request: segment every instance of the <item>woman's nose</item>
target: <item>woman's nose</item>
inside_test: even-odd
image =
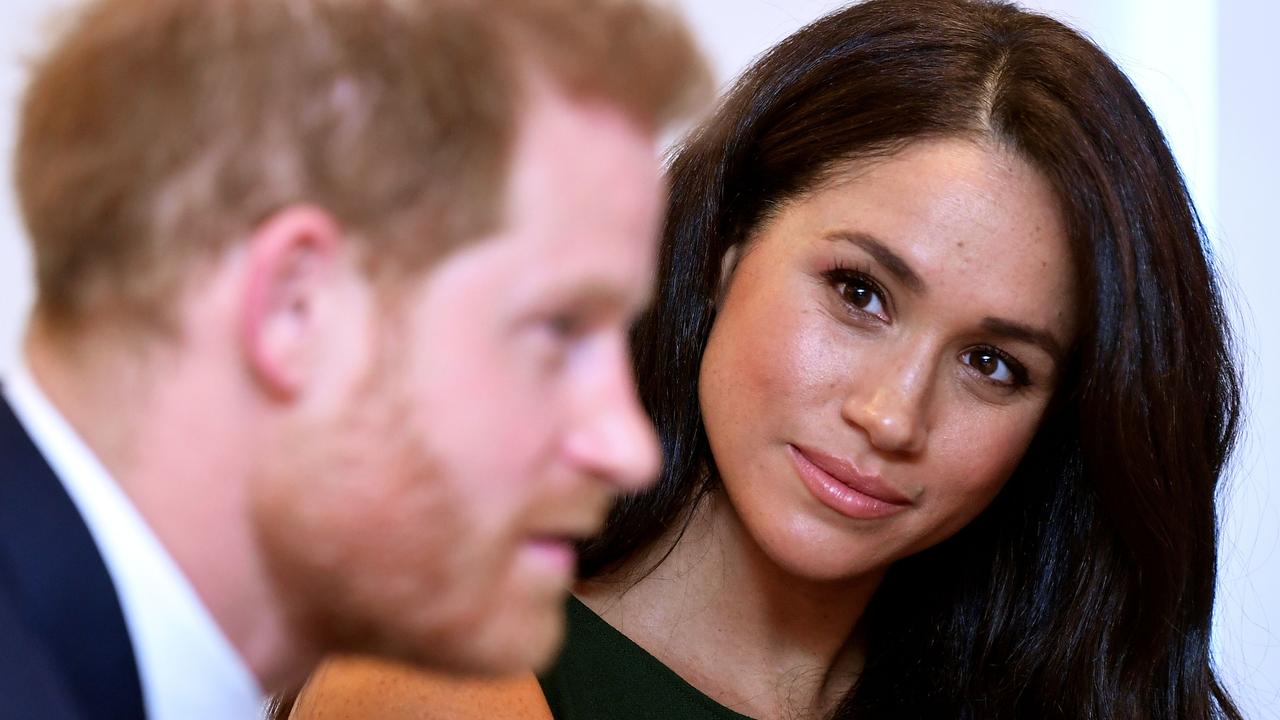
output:
[[[853,380],[853,388],[841,409],[844,419],[862,430],[876,449],[889,454],[917,454],[924,450],[927,437],[927,405],[932,383],[931,367],[922,352],[919,357],[886,358],[883,364],[859,369],[860,376]]]

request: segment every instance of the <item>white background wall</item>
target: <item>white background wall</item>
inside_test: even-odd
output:
[[[1231,287],[1248,389],[1249,411],[1244,443],[1237,455],[1222,508],[1224,515],[1216,647],[1221,670],[1249,719],[1280,718],[1280,481],[1280,439],[1280,409],[1280,295],[1273,290],[1280,267],[1280,249],[1271,210],[1280,202],[1280,148],[1274,123],[1280,115],[1280,85],[1273,76],[1280,66],[1275,34],[1280,26],[1280,3],[1264,0],[1033,0],[1024,4],[1054,14],[1090,34],[1128,70],[1160,119],[1187,174]],[[12,363],[32,290],[29,260],[10,185],[14,111],[25,73],[24,61],[44,45],[50,16],[71,0],[4,0],[0,10],[0,165],[6,170],[0,185],[0,369]],[[758,53],[808,21],[843,4],[835,0],[678,0],[702,37],[721,79],[727,81]]]

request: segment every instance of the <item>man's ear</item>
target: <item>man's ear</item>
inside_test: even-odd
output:
[[[291,206],[278,211],[254,228],[247,241],[245,283],[240,312],[241,340],[248,368],[256,380],[271,394],[280,398],[292,398],[304,385],[313,367],[325,321],[324,315],[330,307],[344,252],[342,236],[338,223],[328,212],[313,206]]]

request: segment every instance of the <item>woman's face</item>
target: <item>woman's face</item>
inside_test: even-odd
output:
[[[741,255],[726,262],[725,289],[701,368],[699,395],[709,442],[732,509],[769,558],[794,575],[818,581],[845,580],[876,571],[953,535],[988,505],[1017,465],[1044,414],[1075,331],[1077,298],[1072,260],[1058,205],[1047,181],[1021,158],[997,147],[960,140],[920,141],[887,159],[854,165],[820,188],[785,205],[759,228]]]

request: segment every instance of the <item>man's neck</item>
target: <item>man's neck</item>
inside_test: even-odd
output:
[[[303,671],[288,639],[287,625],[260,558],[251,524],[248,488],[254,454],[254,429],[236,421],[230,407],[238,393],[223,379],[158,341],[146,349],[136,344],[127,347],[89,340],[69,341],[41,330],[37,322],[27,336],[24,360],[35,383],[121,488],[196,591],[197,595],[265,689],[283,688]]]

